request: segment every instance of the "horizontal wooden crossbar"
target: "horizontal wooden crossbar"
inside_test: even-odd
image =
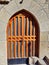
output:
[[[36,40],[35,37],[37,36],[23,36],[25,37],[19,36],[9,36],[8,39],[8,41],[22,41],[24,38],[24,41],[28,41],[26,40],[31,41],[35,41]]]

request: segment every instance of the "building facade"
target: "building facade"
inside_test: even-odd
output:
[[[48,0],[40,0],[42,1],[38,0],[21,0],[23,1],[19,0],[14,0],[10,1],[7,5],[1,5],[2,7],[0,9],[0,61],[1,65],[7,65],[7,61],[9,61],[6,59],[17,58],[15,57],[22,58],[27,57],[27,58],[32,56],[36,56],[40,58],[43,58],[45,56],[49,57],[49,4]],[[15,43],[18,43],[18,45],[15,45]],[[16,52],[16,50],[17,46],[18,48]],[[14,46],[14,47],[12,46],[13,44]],[[29,45],[24,45],[27,44]],[[20,50],[21,48],[21,52]]]

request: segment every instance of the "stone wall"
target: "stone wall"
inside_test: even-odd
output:
[[[23,3],[22,4],[18,3],[21,1],[19,0],[12,0],[8,5],[2,6],[4,7],[0,9],[0,64],[3,65],[7,65],[7,47],[6,34],[6,30],[7,24],[11,16],[18,11],[24,9],[30,12],[35,16],[38,21],[40,28],[40,55],[39,53],[40,58],[43,58],[46,54],[49,58],[49,8],[48,10],[49,6],[48,8],[48,3],[44,3],[47,1],[45,0],[23,0]]]

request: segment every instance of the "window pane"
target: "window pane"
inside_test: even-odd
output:
[[[16,35],[18,35],[18,17],[16,17]]]

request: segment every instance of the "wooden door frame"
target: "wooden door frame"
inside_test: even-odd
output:
[[[10,19],[15,16],[15,14],[19,14],[21,12],[22,13],[26,12],[24,13],[27,13],[27,17],[29,15],[30,17],[31,15],[31,17],[34,21],[36,29],[36,33],[35,33],[37,37],[36,36],[36,40],[35,51],[35,56],[39,57],[39,51],[40,39],[40,31],[39,24],[37,20],[34,15],[26,10],[22,9],[24,10],[19,11],[12,16]]]

